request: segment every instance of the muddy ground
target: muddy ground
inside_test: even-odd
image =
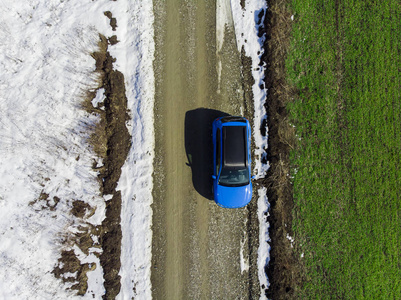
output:
[[[121,174],[121,169],[127,157],[131,144],[131,137],[125,124],[129,119],[125,86],[124,80],[124,76],[120,71],[113,69],[113,64],[115,60],[108,51],[108,45],[116,44],[117,36],[108,37],[100,36],[100,50],[92,55],[96,61],[96,70],[100,73],[101,83],[100,88],[104,88],[104,93],[105,99],[102,104],[103,110],[98,107],[93,109],[102,116],[98,126],[103,129],[103,133],[95,132],[93,140],[94,148],[103,159],[104,166],[99,170],[99,178],[103,195],[112,195],[111,199],[106,201],[106,214],[99,231],[99,239],[103,251],[99,258],[104,272],[104,286],[106,292],[102,299],[114,299],[119,294],[121,286],[119,271],[121,266],[121,241],[122,237],[121,224],[121,191],[115,191]],[[117,21],[110,12],[105,12],[105,16],[110,19],[110,25],[114,30],[117,25]],[[103,139],[98,139],[100,135]]]

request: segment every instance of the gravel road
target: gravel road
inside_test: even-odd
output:
[[[227,24],[221,50],[216,50],[216,1],[212,0],[187,1],[167,0],[154,0],[156,56],[154,64],[156,76],[156,100],[155,107],[156,153],[154,177],[153,232],[152,291],[154,299],[241,299],[258,298],[258,282],[254,264],[256,254],[249,243],[255,239],[250,238],[249,221],[250,208],[230,210],[218,207],[211,198],[211,162],[212,158],[211,137],[211,124],[213,119],[224,114],[243,115],[251,119],[251,103],[247,103],[244,96],[244,81],[242,76],[241,57],[237,50],[232,23]]]

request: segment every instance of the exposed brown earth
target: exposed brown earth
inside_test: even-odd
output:
[[[66,250],[61,253],[61,256],[58,261],[58,264],[53,271],[56,278],[60,278],[65,282],[70,282],[75,283],[71,288],[72,290],[76,290],[78,295],[85,295],[86,291],[88,287],[87,281],[88,279],[86,273],[96,267],[95,265],[91,265],[87,263],[81,264],[74,251],[75,250]],[[65,274],[73,274],[75,273],[78,275],[66,277]]]
[[[106,216],[101,226],[100,241],[103,251],[100,256],[100,260],[104,273],[104,285],[106,292],[103,299],[115,299],[121,288],[120,277],[118,274],[121,266],[120,256],[121,252],[121,242],[122,234],[120,222],[121,222],[121,193],[115,190],[121,174],[121,169],[129,152],[131,137],[125,124],[128,119],[127,108],[127,100],[125,93],[124,77],[122,73],[113,69],[114,58],[112,58],[107,50],[107,41],[105,37],[101,37],[101,52],[94,53],[93,56],[96,60],[96,69],[102,73],[102,86],[105,90],[104,111],[101,115],[102,120],[100,123],[104,125],[106,145],[107,145],[105,156],[103,157],[104,166],[99,176],[101,180],[104,195],[112,195],[111,200],[106,201]]]
[[[276,0],[268,0],[268,12],[265,21],[265,26],[267,38],[264,46],[265,52],[263,60],[266,64],[265,83],[268,90],[267,101],[265,106],[267,111],[267,124],[269,131],[268,143],[269,147],[267,152],[270,168],[264,183],[268,189],[267,193],[270,204],[270,215],[268,219],[270,226],[269,232],[271,241],[270,261],[266,269],[270,284],[266,294],[270,299],[293,299],[294,293],[300,284],[300,266],[287,235],[292,236],[292,221],[293,193],[292,184],[289,176],[290,172],[289,154],[295,143],[295,129],[289,124],[286,106],[294,94],[286,82],[285,59],[288,51],[291,27],[291,15],[288,8],[288,1]]]

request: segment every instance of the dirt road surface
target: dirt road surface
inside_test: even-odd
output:
[[[250,245],[249,226],[250,207],[232,210],[218,207],[211,198],[211,163],[212,159],[211,124],[214,118],[225,114],[242,115],[251,118],[251,103],[245,102],[240,54],[237,51],[232,22],[226,26],[221,52],[216,50],[216,1],[212,0],[187,1],[183,0],[154,0],[156,56],[154,64],[156,76],[156,100],[155,107],[156,153],[154,177],[153,231],[152,292],[154,299],[243,299],[258,298],[257,272],[254,265],[256,253]]]

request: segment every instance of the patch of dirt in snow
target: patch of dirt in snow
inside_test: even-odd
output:
[[[87,255],[91,252],[96,255],[97,253],[89,250],[91,248],[100,248],[99,244],[96,243],[93,236],[99,236],[99,226],[95,226],[89,223],[84,221],[94,215],[96,208],[92,208],[88,203],[80,200],[74,200],[72,203],[71,213],[77,218],[74,232],[70,232],[64,235],[62,244],[72,247],[76,245],[81,251]],[[63,250],[57,264],[52,272],[56,278],[61,279],[66,283],[73,283],[73,285],[69,288],[77,291],[77,294],[83,296],[86,292],[88,288],[88,278],[86,274],[89,271],[96,269],[96,264],[84,263],[82,265],[74,250],[70,249],[71,250]],[[47,210],[54,212],[61,199],[56,196],[52,197],[48,194],[42,191],[39,197],[28,204],[36,210],[36,211]],[[71,201],[67,201],[67,203],[71,203]]]
[[[109,39],[100,35],[100,50],[92,54],[96,62],[96,70],[102,74],[102,82],[100,88],[104,89],[104,108],[92,108],[101,116],[101,120],[91,139],[94,146],[98,153],[103,159],[104,166],[98,169],[104,195],[111,195],[111,199],[107,200],[106,205],[106,217],[102,223],[99,238],[103,251],[99,258],[104,271],[104,285],[106,292],[104,299],[114,299],[119,292],[121,287],[119,271],[121,264],[120,260],[122,231],[121,230],[121,193],[116,189],[121,173],[121,169],[127,157],[130,147],[131,137],[126,126],[126,122],[130,119],[127,113],[127,100],[125,92],[124,77],[122,73],[113,69],[113,64],[115,60],[107,50],[109,44],[115,44],[116,38],[115,36]]]
[[[105,13],[104,11],[104,15],[109,18],[110,22],[110,26],[111,26],[113,31],[115,31],[117,27],[117,22],[116,18],[114,18],[112,17],[112,13],[110,11],[106,11]]]
[[[82,107],[90,113],[98,116],[99,120],[93,129],[89,142],[103,163],[93,161],[93,169],[99,173],[98,178],[101,191],[106,200],[106,215],[101,225],[95,226],[88,224],[80,226],[72,238],[68,237],[84,253],[88,254],[89,248],[102,248],[101,254],[97,254],[104,273],[104,284],[105,292],[104,299],[114,299],[120,291],[121,286],[119,272],[121,265],[120,261],[122,232],[120,223],[121,219],[121,193],[116,189],[121,173],[121,169],[127,157],[130,148],[131,138],[125,123],[129,120],[127,108],[127,100],[125,92],[124,77],[122,73],[112,68],[115,60],[108,51],[108,46],[118,43],[117,37],[113,36],[108,39],[100,34],[99,50],[91,54],[96,62],[96,71],[99,75],[99,86],[97,91],[88,92]],[[81,264],[74,250],[62,252],[58,264],[53,271],[54,275],[66,282],[76,282],[70,289],[76,289],[79,295],[85,295],[88,286],[86,273],[93,267],[88,264]],[[93,208],[83,201],[75,200],[72,204],[71,213],[78,218],[89,218],[93,213]],[[104,90],[104,100],[93,106],[92,102],[99,90]],[[46,206],[57,205],[57,201],[50,202],[44,194],[41,200],[45,200]]]
[[[95,226],[83,220],[91,217],[95,212],[97,208],[92,208],[89,204],[79,200],[74,200],[72,203],[71,213],[76,217],[77,225],[73,227],[75,228],[74,232],[70,232],[63,237],[63,244],[72,247],[76,245],[81,251],[87,255],[91,252],[96,255],[96,252],[90,251],[90,248],[100,248],[98,244],[94,242],[93,236],[99,235],[99,226]],[[74,250],[70,249],[71,250],[63,250],[57,264],[52,272],[56,278],[61,279],[66,283],[68,282],[74,284],[69,289],[76,290],[78,295],[85,295],[88,287],[88,278],[86,274],[89,271],[96,269],[96,264],[84,263],[82,265]],[[51,198],[49,194],[41,192],[40,196],[35,200],[28,204],[36,210],[36,211],[45,210],[55,211],[61,199],[56,196]]]
[[[41,210],[46,209],[50,209],[48,210],[53,211],[56,209],[57,205],[60,201],[60,198],[56,196],[53,197],[53,199],[49,199],[49,194],[45,193],[42,191],[38,199],[35,200],[30,202],[29,205],[33,206],[34,205],[39,202],[41,202],[41,206],[40,208]]]
[[[64,250],[61,254],[61,258],[58,259],[58,264],[53,271],[54,277],[61,279],[65,282],[70,282],[74,284],[70,288],[77,291],[77,295],[85,295],[88,285],[87,283],[88,279],[86,274],[87,272],[95,269],[97,265],[87,263],[81,264],[73,249],[68,251]]]
[[[84,201],[79,200],[75,200],[73,203],[73,208],[71,209],[71,213],[75,216],[79,218],[84,218],[84,217],[88,218],[93,215],[95,211],[89,204],[84,202]]]

